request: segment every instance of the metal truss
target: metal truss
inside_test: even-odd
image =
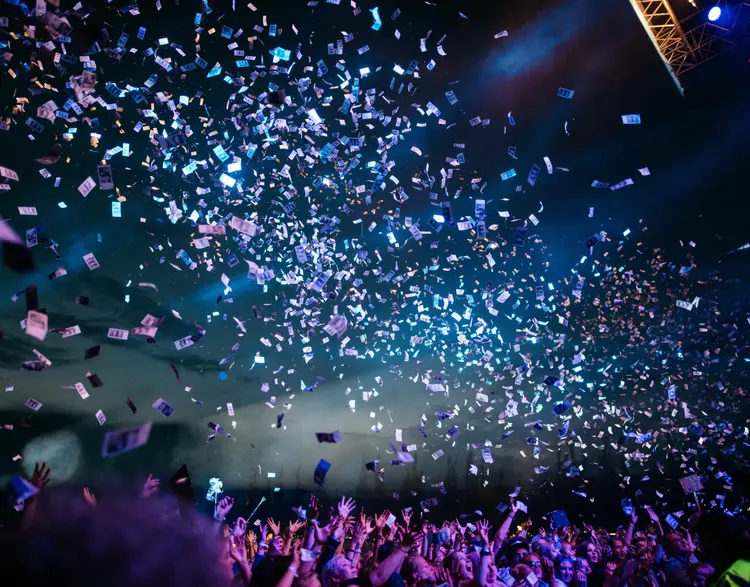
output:
[[[738,2],[727,7],[728,15],[719,23],[706,21],[702,12],[694,14],[681,22],[677,18],[668,0],[629,0],[679,90],[684,95],[684,90],[680,82],[680,76],[731,49],[750,35],[750,2]]]

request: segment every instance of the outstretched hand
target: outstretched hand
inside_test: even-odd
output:
[[[298,519],[297,521],[293,522],[289,522],[288,529],[288,534],[290,537],[292,536],[300,529],[305,525],[305,521],[301,520]]]
[[[295,540],[292,546],[292,561],[290,566],[297,568],[299,568],[300,563],[301,559],[301,553],[300,549],[302,544],[300,540]]]
[[[315,532],[317,541],[321,544],[325,544],[331,536],[333,530],[332,526],[333,522],[328,522],[330,523],[324,526],[321,526],[316,522]]]
[[[83,495],[86,502],[93,507],[96,507],[97,504],[95,496],[89,489],[88,487],[84,487],[83,490]]]
[[[267,518],[267,523],[269,527],[275,536],[278,536],[280,533],[281,525],[273,520],[273,518]]]
[[[233,560],[241,565],[247,565],[247,552],[243,541],[235,539],[234,535],[228,538],[229,546],[229,554],[232,559]]]
[[[232,533],[233,538],[235,538],[238,543],[244,544],[244,539],[247,529],[247,523],[244,518],[240,517],[235,523]]]
[[[379,515],[375,517],[375,529],[377,530],[378,534],[382,534],[387,521],[390,516],[390,511],[386,510]]]
[[[215,509],[215,517],[225,518],[229,512],[232,508],[234,502],[233,498],[229,497],[225,497],[216,504]]]
[[[317,520],[320,512],[320,504],[318,499],[314,495],[310,495],[308,511],[307,518],[312,521]]]
[[[645,509],[651,521],[658,524],[660,521],[658,515],[653,511],[652,507],[647,505]]]
[[[356,504],[354,500],[350,498],[342,497],[342,498],[338,505],[338,511],[339,515],[344,519],[348,517],[355,508]]]
[[[148,478],[144,484],[142,491],[142,495],[144,498],[148,498],[155,494],[158,490],[160,484],[160,480],[152,478],[152,474],[149,474]]]
[[[372,521],[368,519],[366,515],[363,514],[360,519],[360,523],[359,527],[361,531],[365,537],[372,533],[375,528]]]
[[[477,531],[480,537],[485,548],[489,548],[489,522],[486,520],[480,520],[476,523]]]
[[[39,489],[40,491],[48,484],[50,479],[51,470],[44,461],[41,464],[37,462],[30,480],[30,483]]]

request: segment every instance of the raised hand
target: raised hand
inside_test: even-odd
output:
[[[402,519],[404,520],[407,530],[410,526],[410,521],[412,516],[412,512],[405,509],[401,512]]]
[[[515,496],[511,496],[510,499],[510,514],[514,516],[515,516],[518,510],[518,508],[516,504]]]
[[[247,530],[247,523],[245,519],[240,517],[235,523],[233,530],[232,535],[236,540],[239,543],[243,544],[245,535]]]
[[[354,500],[350,498],[343,497],[337,506],[339,515],[343,518],[347,518],[351,513],[354,509],[356,504]]]
[[[377,533],[382,535],[387,520],[390,516],[390,511],[386,510],[379,515],[375,517],[375,529],[379,532]]]
[[[479,520],[476,525],[478,533],[486,549],[489,547],[489,522],[486,520]]]
[[[330,537],[333,530],[332,523],[333,522],[329,522],[329,524],[324,526],[320,526],[316,521],[315,532],[317,541],[321,544],[325,544]]]
[[[262,524],[260,528],[260,535],[259,544],[266,544],[268,535],[268,525],[266,524]]]
[[[233,560],[241,565],[248,565],[247,556],[247,552],[243,541],[236,540],[234,536],[230,536],[228,539],[229,545],[229,554],[232,559]]]
[[[158,490],[160,483],[160,479],[153,479],[150,473],[144,485],[142,491],[142,498],[148,498],[155,494]]]
[[[30,480],[30,483],[36,487],[41,491],[49,482],[50,478],[51,470],[44,461],[41,464],[37,462]]]
[[[369,520],[365,515],[360,521],[360,526],[365,536],[367,536],[372,533],[375,528],[371,520]]]
[[[300,529],[305,525],[305,522],[301,520],[298,520],[294,522],[290,522],[288,528],[288,532],[289,536],[292,536]]]
[[[83,495],[86,502],[93,507],[96,507],[97,504],[95,496],[89,489],[88,487],[84,487],[83,490]]]
[[[350,516],[345,518],[340,517],[338,518],[333,530],[333,538],[336,540],[341,540],[346,533],[350,527],[353,521],[353,517]]]
[[[280,533],[280,523],[276,523],[272,518],[268,518],[267,523],[269,527],[275,536],[278,536]]]
[[[312,521],[317,520],[320,512],[320,504],[318,499],[314,495],[310,495],[308,511],[307,518]]]
[[[658,515],[653,511],[652,507],[647,505],[645,508],[649,517],[651,521],[658,524],[660,521]]]
[[[225,497],[216,504],[215,509],[215,517],[218,517],[224,519],[226,518],[233,505],[234,501],[232,497]]]
[[[292,560],[290,565],[298,569],[300,564],[301,558],[301,551],[300,553],[301,541],[299,540],[295,540],[292,546]]]

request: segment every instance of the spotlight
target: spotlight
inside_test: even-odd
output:
[[[720,7],[718,5],[711,8],[708,13],[708,20],[712,22],[714,22],[718,20],[721,16],[722,11]]]

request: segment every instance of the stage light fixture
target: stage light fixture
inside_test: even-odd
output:
[[[722,11],[720,7],[720,6],[717,5],[713,7],[708,11],[708,20],[711,22],[716,22],[721,16]]]

